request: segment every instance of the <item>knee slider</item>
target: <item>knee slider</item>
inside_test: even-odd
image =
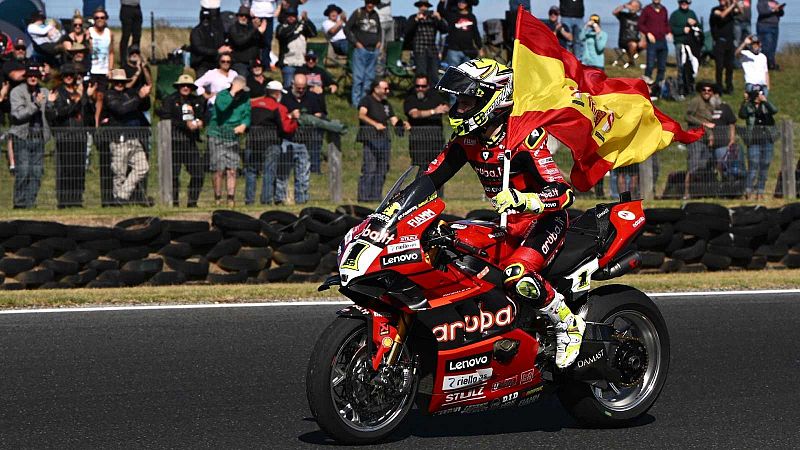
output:
[[[518,300],[524,300],[536,307],[544,304],[547,296],[547,291],[541,277],[526,272],[523,265],[518,262],[507,267],[504,272],[506,277],[504,283],[506,291]]]

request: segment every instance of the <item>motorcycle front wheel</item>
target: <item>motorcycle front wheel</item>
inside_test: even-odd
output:
[[[378,442],[386,438],[400,425],[413,405],[418,381],[413,373],[412,357],[405,346],[398,361],[392,369],[380,368],[378,372],[372,371],[371,356],[368,352],[366,322],[358,319],[337,318],[321,335],[312,351],[306,377],[306,390],[310,409],[320,428],[339,442],[347,444],[362,444]]]

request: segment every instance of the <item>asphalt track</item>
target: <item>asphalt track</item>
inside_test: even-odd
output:
[[[304,377],[310,349],[338,306],[276,306],[243,308],[82,312],[0,315],[0,448],[45,447],[72,448],[192,448],[313,447],[330,444],[311,418],[305,399]],[[659,400],[644,419],[631,428],[612,430],[580,429],[552,397],[527,408],[463,416],[422,417],[413,410],[410,419],[386,446],[426,448],[599,448],[797,448],[800,441],[800,389],[797,382],[800,371],[800,296],[794,294],[756,296],[675,297],[658,299],[672,335],[672,356],[669,379]]]

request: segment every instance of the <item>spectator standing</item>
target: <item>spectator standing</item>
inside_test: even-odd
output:
[[[290,88],[294,74],[298,68],[305,63],[304,57],[307,47],[306,39],[317,35],[317,29],[309,19],[305,10],[298,20],[297,10],[289,10],[285,12],[286,16],[285,22],[278,26],[276,33],[279,44],[279,59],[278,64],[281,68],[283,83],[285,88]]]
[[[218,59],[218,68],[208,71],[194,82],[197,87],[197,94],[205,97],[210,106],[214,103],[218,93],[230,87],[232,82],[239,74],[231,69],[232,61],[232,56],[227,53],[220,55]]]
[[[410,42],[416,67],[415,72],[419,75],[424,75],[435,84],[438,80],[439,60],[439,51],[436,45],[437,39],[437,33],[444,33],[448,31],[447,24],[438,11],[431,11],[432,4],[426,0],[414,2],[414,6],[418,8],[418,12],[408,18],[405,33],[404,41]]]
[[[724,93],[729,94],[733,92],[733,69],[735,56],[734,37],[734,16],[736,9],[736,3],[731,0],[719,0],[719,5],[711,9],[710,25],[713,41],[714,39],[713,53],[715,64],[715,79],[718,86],[723,86],[723,71],[724,73]]]
[[[454,12],[447,10],[445,18],[448,24],[448,29],[446,41],[446,48],[447,48],[445,60],[449,66],[457,66],[464,62],[477,57],[481,46],[481,38],[478,27],[478,21],[474,14],[470,11],[470,7],[467,0],[458,0],[457,4],[458,10]]]
[[[285,23],[287,18],[290,11],[299,11],[299,7],[307,2],[307,0],[281,0],[281,4],[278,11],[278,19],[279,23]]]
[[[321,119],[327,117],[327,111],[324,96],[309,91],[307,75],[297,73],[294,78],[290,94],[282,96],[281,102],[286,106],[289,111],[299,110],[301,114],[300,118],[302,119],[304,115],[311,115]],[[314,173],[321,173],[321,162],[322,130],[312,127],[303,127],[295,135],[292,141],[305,146],[310,160],[310,170]]]
[[[214,173],[213,183],[214,187],[215,203],[218,207],[222,204],[223,186],[223,178],[226,178],[227,207],[231,208],[235,206],[236,172],[240,165],[239,148],[239,135],[243,135],[250,125],[251,117],[251,109],[246,81],[243,77],[237,76],[232,81],[229,89],[222,90],[218,93],[211,109],[211,117],[208,128],[208,143],[211,169]]]
[[[140,5],[140,0],[120,0],[120,11],[119,15],[122,28],[119,49],[120,59],[124,61],[127,57],[128,46],[130,45],[139,47],[141,38],[143,17]]]
[[[358,115],[360,126],[356,140],[363,144],[363,158],[361,175],[358,190],[358,202],[380,201],[384,182],[389,168],[391,144],[388,126],[397,126],[401,122],[394,112],[387,99],[390,91],[388,82],[381,80],[376,80],[370,87],[370,95],[365,96],[360,102],[358,108]],[[409,130],[411,125],[407,122],[402,123],[405,130]]]
[[[560,45],[565,49],[569,49],[573,38],[577,38],[577,36],[573,36],[568,30],[560,21],[560,11],[558,7],[552,6],[548,12],[548,18],[541,20],[556,36]]]
[[[580,60],[585,65],[603,70],[605,59],[605,49],[608,38],[607,33],[600,27],[600,16],[596,14],[592,14],[587,22],[580,31],[580,36],[578,40],[582,42],[580,47],[584,49]]]
[[[260,200],[262,204],[283,204],[286,199],[286,182],[282,182],[280,186],[280,192],[276,191],[277,164],[282,155],[282,144],[284,140],[290,141],[298,127],[299,110],[290,111],[281,103],[282,95],[286,92],[279,81],[270,81],[266,88],[266,96],[251,99],[253,129],[250,131],[248,148],[251,152],[246,154],[246,166],[245,170],[246,184],[245,202],[253,203],[255,199],[255,189],[258,173],[263,168],[263,174],[261,194]],[[302,186],[297,186],[294,192],[303,191]],[[301,180],[296,176],[295,181],[298,185]],[[304,173],[301,166],[299,173]],[[280,170],[287,170],[283,166]]]
[[[82,206],[85,183],[87,136],[86,128],[94,126],[94,99],[96,85],[84,86],[82,78],[83,69],[74,63],[66,63],[60,67],[61,84],[56,90],[56,97],[51,108],[47,109],[46,114],[49,124],[53,129],[55,144],[56,176],[56,196],[58,208]]]
[[[349,43],[344,31],[345,24],[347,20],[341,8],[334,4],[329,4],[322,14],[326,17],[322,24],[323,31],[332,48],[337,55],[344,56],[348,54],[349,48]]]
[[[345,33],[349,42],[354,48],[351,61],[353,81],[351,93],[351,102],[354,107],[359,104],[367,89],[372,83],[375,77],[376,66],[381,45],[381,27],[380,20],[375,8],[380,0],[365,0],[365,6],[357,9],[349,18],[345,27]]]
[[[736,135],[735,126],[737,117],[730,106],[721,99],[718,85],[714,97],[711,98],[710,103],[712,107],[712,122],[715,125],[709,139],[709,148],[713,150],[713,155],[716,169],[721,179],[726,179],[731,176],[738,176],[738,155],[733,155],[732,150],[736,143]]]
[[[190,36],[191,66],[195,71],[198,78],[200,78],[208,71],[216,67],[220,55],[230,53],[233,49],[226,43],[225,36],[225,32],[220,21],[214,18],[212,11],[206,9],[202,9],[200,15],[200,23],[192,29]]]
[[[669,22],[674,41],[676,60],[678,71],[678,86],[680,94],[684,96],[690,93],[691,86],[686,75],[685,65],[690,56],[691,50],[689,46],[692,28],[699,25],[699,21],[694,11],[690,8],[691,0],[678,0],[679,7],[670,15]]]
[[[766,95],[760,91],[753,91],[745,94],[739,112],[739,117],[745,120],[747,127],[746,142],[748,146],[748,166],[746,186],[746,198],[750,199],[754,193],[756,200],[762,200],[765,190],[765,186],[769,168],[773,156],[775,133],[775,121],[774,116],[779,110],[768,101]]]
[[[305,65],[297,69],[297,73],[306,75],[310,92],[324,96],[326,89],[332,94],[338,92],[338,86],[333,77],[327,70],[319,66],[318,61],[318,56],[313,50],[309,50],[305,56]]]
[[[112,194],[115,205],[123,205],[133,203],[132,196],[137,187],[145,178],[150,169],[145,148],[149,130],[125,130],[125,128],[140,128],[149,126],[145,114],[151,107],[150,94],[152,85],[144,84],[137,91],[128,87],[131,81],[125,74],[124,69],[113,69],[109,81],[111,87],[104,99],[104,118],[103,125],[110,128],[105,137],[109,141],[110,162],[109,166],[112,176]],[[152,206],[152,199],[145,199],[145,206]]]
[[[764,96],[768,96],[770,83],[767,57],[761,51],[761,43],[758,36],[748,36],[736,50],[736,54],[740,59],[744,73],[745,89],[745,93],[758,92],[763,92]]]
[[[509,0],[509,11],[514,12],[516,12],[519,6],[521,6],[526,10],[530,12],[531,11],[530,0]]]
[[[562,26],[573,36],[577,38],[581,32],[585,24],[583,18],[585,14],[583,0],[559,0],[559,7]],[[583,54],[583,42],[579,39],[573,39],[569,48],[576,57],[580,58]]]
[[[714,107],[710,99],[715,98],[714,92],[715,88],[713,83],[702,81],[697,83],[696,88],[699,95],[691,98],[688,103],[685,117],[689,127],[703,127],[705,132],[704,137],[688,145],[687,150],[687,169],[684,184],[684,199],[690,199],[690,188],[691,176],[699,171],[705,170],[709,164],[711,153],[709,147],[713,145],[713,131],[716,125],[713,121],[713,115]]]
[[[83,48],[81,51],[85,56],[91,53],[90,46],[90,39],[88,30],[85,26],[84,19],[77,10],[76,13],[73,17],[71,23],[71,29],[62,39],[62,45],[66,51],[71,52],[76,44],[80,44]],[[74,52],[72,57],[74,60]]]
[[[259,57],[261,53],[261,46],[264,45],[263,38],[263,34],[266,30],[267,24],[257,17],[251,20],[250,9],[242,5],[238,11],[236,16],[237,20],[229,29],[229,38],[232,51],[231,55],[232,59],[232,69],[238,74],[244,75],[248,73],[251,62]]]
[[[661,4],[661,0],[652,0],[652,3],[644,8],[640,16],[638,23],[640,32],[644,34],[647,39],[647,62],[645,72],[645,81],[655,90],[660,92],[660,86],[665,77],[666,64],[668,55],[667,38],[672,36],[669,25],[667,9]],[[653,83],[652,77],[653,71],[657,68],[657,77]]]
[[[56,93],[39,86],[42,75],[39,66],[29,66],[24,73],[25,82],[14,87],[9,94],[11,125],[9,132],[13,145],[16,167],[14,185],[13,208],[31,208],[35,206],[44,170],[44,146],[51,136],[48,121],[45,113],[47,109],[51,108],[56,98]]]
[[[742,43],[744,39],[752,34],[752,4],[751,0],[736,0],[737,6],[737,11],[734,16],[734,44],[736,48]]]
[[[262,41],[259,46],[260,50],[258,57],[261,61],[269,61],[273,38],[275,17],[278,11],[276,0],[250,0],[250,10],[251,14],[254,18],[258,18],[261,22],[265,23],[264,30],[261,35]]]
[[[261,59],[257,59],[252,62],[250,69],[250,72],[247,77],[247,85],[250,90],[250,94],[251,98],[263,97],[266,93],[266,86],[268,82],[272,80],[264,75],[265,66]]]
[[[173,85],[177,91],[162,99],[158,114],[161,119],[170,120],[172,125],[172,198],[173,206],[179,206],[180,178],[181,166],[185,167],[190,176],[187,195],[187,207],[192,208],[196,207],[203,183],[204,173],[201,155],[197,145],[200,140],[200,133],[204,125],[203,119],[206,115],[206,102],[204,98],[194,94],[195,87],[194,80],[189,74],[182,74]]]
[[[780,19],[785,13],[784,8],[787,3],[780,3],[774,0],[758,0],[757,7],[758,15],[756,27],[757,33],[763,42],[763,50],[768,59],[769,69],[780,70],[776,62],[776,54],[779,35],[779,23]]]
[[[108,15],[103,7],[98,7],[93,14],[94,25],[89,29],[91,55],[90,80],[96,84],[95,107],[95,125],[99,127],[102,114],[104,96],[108,83],[108,79],[115,62],[114,45],[114,41],[113,34],[107,26]]]
[[[41,11],[35,10],[31,17],[31,22],[27,27],[27,32],[34,44],[35,56],[38,55],[42,62],[53,66],[58,64],[60,52],[58,45],[63,37],[61,32],[51,20],[46,22],[46,18]]]
[[[24,39],[20,38],[15,41],[11,57],[3,63],[2,69],[4,79],[10,83],[10,88],[12,89],[26,81],[26,70],[34,63],[27,58],[27,46]]]
[[[153,81],[152,74],[149,66],[143,59],[138,45],[131,45],[128,49],[128,55],[124,68],[126,75],[130,80],[126,88],[137,90],[144,85],[152,85]]]
[[[631,0],[630,2],[617,6],[612,13],[617,18],[620,23],[620,28],[618,42],[618,47],[625,51],[628,59],[623,68],[635,65],[635,61],[638,57],[640,37],[639,32],[638,23],[641,7],[639,0]]]
[[[449,112],[448,99],[443,98],[438,92],[432,89],[432,84],[426,74],[416,74],[414,85],[414,92],[408,94],[405,99],[403,105],[404,112],[410,125],[409,138],[409,151],[412,165],[420,167],[420,174],[426,169],[428,165],[438,154],[445,145],[442,123],[443,115]]]
[[[386,49],[389,42],[393,42],[395,38],[394,22],[391,9],[391,0],[380,0],[376,7],[376,11],[379,17],[381,25],[381,36],[380,40],[381,44],[381,52],[379,58],[379,63],[377,69],[377,75],[381,76],[385,76]]]

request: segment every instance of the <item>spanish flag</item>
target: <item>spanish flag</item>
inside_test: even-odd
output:
[[[666,147],[674,140],[685,143],[693,142],[702,136],[703,129],[684,131],[678,123],[657,109],[651,102],[647,85],[642,80],[627,78],[608,78],[602,70],[583,66],[571,53],[561,47],[553,33],[542,22],[520,7],[518,11],[512,65],[514,75],[513,108],[508,123],[507,148],[514,148],[524,140],[533,128],[542,127],[571,149],[574,161],[570,176],[572,185],[582,191],[588,191],[611,169],[641,162],[657,151]]]

